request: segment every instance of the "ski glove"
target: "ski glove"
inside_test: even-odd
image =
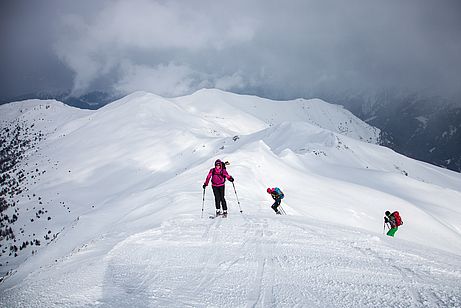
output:
[[[203,184],[203,189],[204,189],[208,186],[206,184]]]
[[[232,177],[230,177],[229,180],[230,182],[234,182],[234,178]]]

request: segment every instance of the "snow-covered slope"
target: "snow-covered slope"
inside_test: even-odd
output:
[[[192,95],[178,98],[176,100],[180,105],[188,107],[188,111],[195,112],[199,111],[204,116],[234,122],[236,118],[240,117],[243,111],[246,115],[251,115],[263,122],[265,126],[279,124],[286,121],[291,122],[301,121],[357,139],[368,142],[377,143],[379,136],[379,129],[370,126],[363,122],[346,110],[341,106],[327,103],[319,99],[310,99],[312,100],[299,99],[291,101],[275,101],[254,96],[249,96],[239,95],[214,89],[204,89],[198,91]],[[203,104],[205,100],[209,104]]]
[[[410,159],[377,145],[379,131],[362,122],[344,109],[318,100],[273,101],[214,90],[202,90],[189,96],[167,99],[149,93],[137,92],[95,111],[83,111],[67,107],[56,101],[27,101],[0,106],[3,144],[18,139],[25,141],[10,147],[9,151],[21,154],[8,171],[9,179],[4,182],[13,188],[4,195],[7,205],[2,212],[2,221],[12,232],[2,238],[1,269],[6,277],[0,286],[2,306],[148,306],[382,306],[461,306],[460,290],[457,282],[461,277],[461,175]],[[230,161],[229,172],[234,178],[238,198],[229,182],[225,190],[231,213],[227,219],[211,220],[206,217],[214,211],[211,188],[206,190],[203,215],[201,186],[216,157]],[[386,209],[400,211],[405,223],[394,238],[384,237],[382,216]],[[265,188],[279,186],[286,195],[283,206],[288,216],[275,216],[270,208],[271,200]],[[38,138],[25,143],[32,135]]]

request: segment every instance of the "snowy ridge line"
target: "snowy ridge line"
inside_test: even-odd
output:
[[[205,110],[216,110],[216,108],[209,108],[209,106],[203,106],[203,101],[213,100],[215,104],[227,110],[228,106],[235,110],[237,107],[237,113],[243,112],[251,115],[261,120],[265,123],[270,126],[278,124],[284,121],[292,122],[299,121],[307,123],[364,141],[374,143],[378,143],[380,131],[377,128],[370,126],[356,117],[341,106],[330,104],[319,99],[310,99],[312,100],[299,99],[288,101],[277,101],[246,95],[239,95],[215,89],[202,89],[189,96],[180,97],[175,99],[175,101],[192,106],[194,110],[198,110],[211,116],[216,112]]]
[[[318,100],[273,101],[212,90],[204,90],[186,97],[167,99],[149,93],[137,92],[96,111],[81,113],[71,108],[31,109],[23,119],[27,124],[40,117],[42,129],[53,133],[27,161],[32,166],[49,161],[49,169],[26,187],[37,196],[15,198],[18,219],[12,226],[17,241],[25,241],[34,234],[41,236],[62,230],[53,245],[41,245],[31,258],[31,246],[20,251],[19,257],[1,255],[2,271],[15,270],[0,286],[0,306],[17,307],[104,306],[116,307],[137,306],[307,306],[311,307],[376,306],[460,306],[459,290],[461,243],[460,175],[410,159],[372,143],[378,132],[345,111]],[[227,171],[233,176],[243,213],[239,213],[238,201],[229,182],[225,190],[230,213],[227,218],[201,219],[202,187],[205,177],[217,158],[231,161]],[[399,210],[405,222],[393,239],[382,235],[384,210]],[[285,194],[282,205],[289,215],[275,215],[270,206],[273,202],[265,188],[279,186]],[[205,196],[205,212],[214,211],[214,198],[209,186]],[[11,217],[11,208],[5,212]]]

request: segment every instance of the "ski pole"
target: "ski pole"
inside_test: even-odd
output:
[[[388,229],[391,229],[386,222],[384,222],[383,233],[384,235],[385,231],[385,228],[387,225]]]
[[[203,218],[204,205],[205,197],[205,188],[203,188],[203,194],[202,205],[202,209],[201,218]]]
[[[242,212],[241,206],[237,195],[237,194],[234,183],[233,181],[232,183],[234,190],[238,203],[240,211],[241,214]]]
[[[280,213],[281,211],[283,215],[286,215],[286,213],[284,209],[285,208],[279,207]]]

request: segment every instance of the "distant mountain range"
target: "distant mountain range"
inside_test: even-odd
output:
[[[415,95],[405,95],[388,92],[373,95],[351,94],[343,95],[324,95],[320,97],[331,103],[343,105],[355,115],[371,125],[381,129],[381,144],[409,157],[423,161],[455,171],[461,172],[461,106],[450,103],[440,97],[422,98]],[[50,92],[32,93],[11,98],[0,99],[0,104],[34,98],[43,99],[56,99],[76,108],[96,110],[120,98],[122,96],[100,91],[94,91],[78,97],[70,95],[70,92],[60,92],[54,93]]]
[[[380,94],[371,96],[355,95],[338,97],[330,100],[343,105],[355,115],[369,124],[378,128],[382,131],[382,144],[389,147],[406,156],[456,171],[461,173],[461,106],[440,97],[421,98],[416,95],[409,95],[393,94],[384,92]]]
[[[51,99],[55,99],[64,103],[70,106],[82,109],[96,110],[120,98],[120,95],[111,94],[107,92],[100,91],[96,91],[90,92],[80,96],[75,96],[70,94],[70,91],[63,91],[51,92],[45,91],[43,92],[38,92],[25,94],[13,97],[0,98],[0,105],[10,102],[20,101],[24,100],[33,99],[40,99],[44,100]]]

